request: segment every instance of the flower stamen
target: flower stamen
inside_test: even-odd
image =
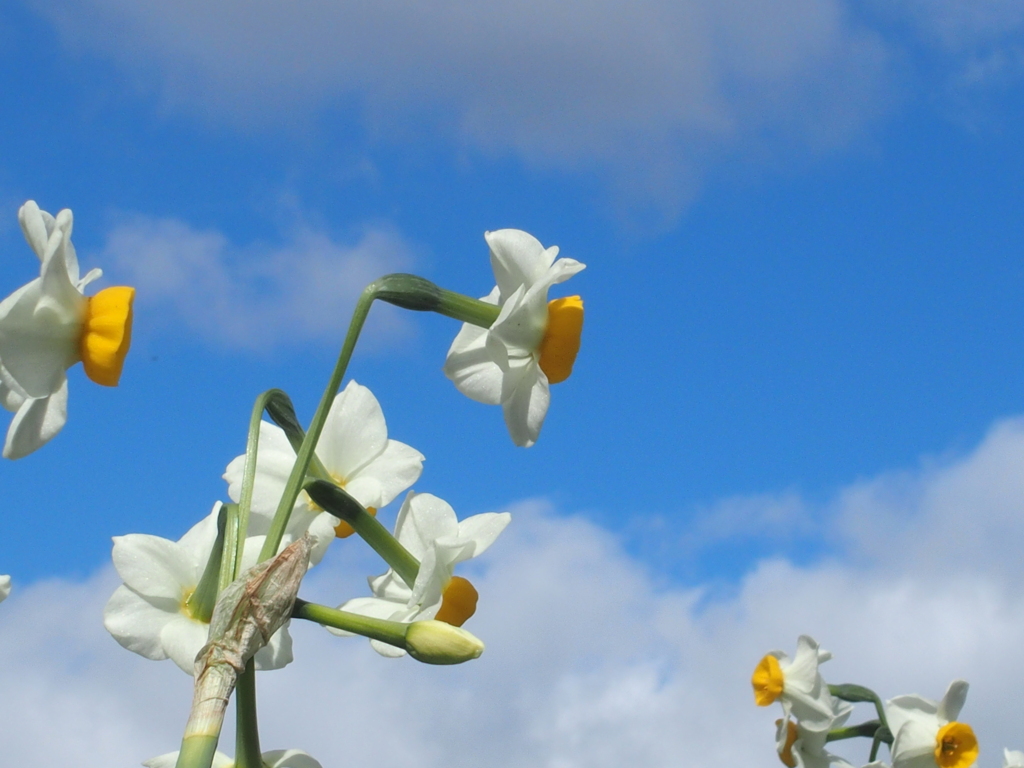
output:
[[[942,768],[968,768],[975,763],[979,752],[978,743],[973,730],[969,725],[957,722],[950,722],[940,728],[936,734],[935,761]]]

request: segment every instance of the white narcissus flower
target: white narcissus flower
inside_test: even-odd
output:
[[[1015,750],[1010,750],[1004,747],[1004,757],[1003,768],[1024,768],[1024,752]]]
[[[323,768],[319,762],[303,751],[294,749],[288,750],[277,750],[265,752],[261,755],[265,768]],[[147,760],[141,764],[146,768],[175,768],[179,752],[175,751]],[[236,761],[218,750],[213,757],[211,768],[234,768]]]
[[[379,403],[368,388],[351,381],[334,399],[316,448],[316,454],[333,480],[373,514],[415,483],[422,471],[423,455],[406,444],[388,438],[386,422]],[[296,458],[296,454],[282,429],[267,422],[261,422],[251,513],[250,531],[261,534],[268,530]],[[323,511],[303,491],[296,501],[287,531],[289,540],[298,539],[307,529],[316,540],[310,562],[318,563],[334,536],[344,537],[354,532],[348,524]],[[235,501],[240,499],[245,460],[243,454],[230,462],[223,477],[229,484],[228,495]]]
[[[367,616],[406,623],[433,618],[460,627],[475,611],[478,593],[468,580],[453,575],[455,565],[481,554],[490,546],[511,520],[510,513],[485,513],[472,516],[460,522],[451,506],[432,494],[409,492],[396,520],[395,537],[421,564],[415,581],[411,587],[391,569],[381,576],[368,579],[374,597],[356,598],[338,607],[342,610]],[[405,655],[405,650],[371,639],[371,645],[382,655],[393,657]],[[345,636],[351,633],[329,628],[332,633]]]
[[[449,349],[444,371],[462,393],[482,403],[502,406],[507,427],[516,446],[532,446],[539,435],[550,401],[549,384],[564,381],[570,374],[579,348],[583,319],[583,303],[578,295],[548,302],[548,290],[585,268],[584,264],[570,258],[556,259],[558,247],[544,248],[536,238],[522,230],[505,229],[485,233],[497,286],[482,301],[500,306],[500,313],[489,329],[465,323]]]
[[[783,651],[773,651],[763,657],[755,669],[752,678],[755,700],[757,706],[767,706],[777,701],[781,701],[786,718],[793,717],[809,728],[829,727],[835,716],[836,704],[819,672],[819,665],[831,658],[831,653],[820,649],[813,637],[799,636],[796,656],[792,660]]]
[[[18,459],[38,449],[56,435],[66,422],[67,392],[66,370],[81,360],[88,378],[104,386],[117,386],[130,343],[134,289],[122,286],[106,288],[90,298],[83,295],[83,289],[103,273],[97,268],[80,278],[77,257],[71,241],[73,219],[71,211],[65,208],[55,217],[39,209],[34,201],[27,201],[18,212],[24,236],[41,261],[40,276],[0,302],[0,405],[15,413],[2,451],[5,458]]]
[[[787,719],[777,720],[776,746],[780,761],[789,768],[828,768],[833,764],[846,768],[853,768],[847,761],[826,751],[825,747],[829,730],[835,727],[841,727],[852,711],[852,707],[846,707],[845,712],[827,727],[818,729],[807,728],[803,723]]]
[[[116,570],[125,583],[117,588],[104,609],[104,626],[122,647],[153,660],[172,659],[186,674],[193,675],[195,656],[207,641],[210,624],[193,616],[187,602],[197,587],[209,560],[217,535],[218,501],[210,515],[195,525],[177,542],[146,534],[131,534],[114,538],[113,559]],[[285,625],[255,656],[257,669],[279,669],[292,661],[291,639]],[[256,536],[246,539],[242,569],[255,565],[265,536]]]
[[[957,721],[968,691],[968,682],[956,679],[950,685],[941,701],[937,702],[915,695],[899,696],[887,702],[885,709],[889,727],[894,737],[891,751],[893,768],[968,768],[975,763],[978,755],[978,743],[972,728],[968,725]]]
[[[10,575],[0,575],[0,603],[10,595],[11,589],[11,579]]]

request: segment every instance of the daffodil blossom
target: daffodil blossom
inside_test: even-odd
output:
[[[11,589],[11,577],[8,575],[0,575],[0,602],[2,602],[10,595]]]
[[[436,619],[459,627],[476,611],[477,591],[467,579],[453,576],[455,565],[481,554],[490,546],[511,520],[510,513],[483,513],[458,521],[452,506],[432,494],[409,492],[396,520],[395,537],[421,563],[415,582],[411,587],[392,569],[368,581],[374,596],[354,599],[338,606],[343,610],[367,616],[406,623],[430,619]],[[382,655],[393,657],[405,655],[405,650],[371,639],[371,645]],[[343,630],[329,629],[336,634],[347,635]]]
[[[207,640],[209,623],[193,616],[187,603],[197,586],[207,564],[217,536],[218,503],[214,507],[212,513],[194,526],[177,542],[146,534],[132,534],[114,538],[113,559],[115,567],[124,584],[116,589],[104,609],[104,625],[122,647],[153,660],[171,659],[184,671],[192,676],[195,657]],[[255,655],[258,669],[278,669],[292,661],[291,639],[286,626],[274,635],[268,644]],[[247,538],[243,558],[243,569],[255,565],[264,536]]]
[[[485,233],[497,285],[482,301],[500,306],[500,313],[489,329],[465,323],[450,347],[444,369],[457,388],[469,397],[485,404],[502,405],[507,428],[516,445],[527,447],[536,442],[550,402],[549,384],[561,382],[570,375],[579,346],[583,315],[582,301],[576,296],[549,302],[547,296],[550,286],[564,281],[585,268],[584,264],[570,258],[556,259],[558,247],[545,248],[535,237],[521,230],[504,229]]]
[[[890,729],[894,736],[891,753],[893,768],[968,768],[975,763],[978,755],[978,743],[971,727],[957,721],[968,691],[968,682],[956,679],[950,685],[941,701],[937,702],[915,695],[899,696],[887,702],[885,710]]]
[[[316,448],[316,454],[334,481],[373,513],[390,502],[416,482],[422,471],[423,455],[406,444],[388,438],[386,422],[379,403],[368,388],[351,381],[334,399]],[[297,456],[282,429],[267,422],[261,422],[252,507],[251,532],[266,533]],[[287,532],[290,541],[299,538],[307,529],[316,541],[310,562],[318,563],[333,537],[351,535],[351,526],[317,507],[303,492],[296,501]],[[240,498],[245,459],[243,454],[231,461],[223,477],[229,484],[228,495],[236,501]]]
[[[777,701],[781,701],[786,718],[795,717],[806,727],[818,729],[829,727],[835,717],[836,704],[819,672],[819,665],[832,657],[830,653],[820,649],[816,641],[808,636],[800,636],[795,657],[791,660],[783,651],[772,651],[759,662],[752,677],[755,699],[758,706],[767,706]]]
[[[1015,750],[1010,750],[1004,747],[1004,755],[1003,768],[1024,768],[1024,752]]]
[[[801,722],[795,722],[789,719],[781,719],[777,721],[776,748],[781,762],[789,768],[827,768],[833,764],[846,768],[850,767],[849,763],[841,758],[825,750],[829,730],[834,727],[840,727],[852,712],[852,707],[847,707],[844,715],[837,718],[829,727],[817,729],[808,728]]]
[[[81,360],[88,377],[101,385],[116,386],[130,342],[134,288],[110,287],[89,298],[83,295],[83,289],[103,273],[97,268],[80,278],[77,256],[71,241],[73,219],[71,211],[65,208],[55,217],[40,209],[34,201],[27,201],[18,212],[23,234],[40,260],[40,276],[0,302],[0,405],[15,413],[2,452],[6,458],[20,458],[38,449],[58,433],[66,421],[67,395],[66,370]]]
[[[262,753],[261,757],[265,768],[323,768],[319,762],[303,751],[294,749],[288,750],[275,750]],[[179,752],[175,751],[145,761],[141,764],[146,768],[175,768]],[[235,768],[236,761],[218,750],[213,757],[211,768]]]

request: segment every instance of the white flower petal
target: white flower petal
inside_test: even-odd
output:
[[[11,575],[0,575],[0,602],[2,602],[9,597],[11,590]]]
[[[891,730],[894,734],[899,732],[903,725],[911,720],[931,719],[937,721],[937,703],[916,694],[897,696],[889,701],[885,705],[886,716]]]
[[[160,537],[144,534],[129,534],[113,538],[114,544],[112,556],[115,568],[126,585],[145,597],[181,600],[185,591],[196,587],[195,567],[179,544]]]
[[[486,347],[489,330],[466,322],[460,329],[447,354],[444,370],[445,374],[461,392],[472,399],[485,404],[496,405],[500,403],[501,374]],[[492,304],[498,304],[500,289],[496,286],[488,295],[480,300]]]
[[[45,397],[23,399],[9,427],[3,450],[3,457],[10,459],[21,458],[33,452],[48,442],[62,429],[67,419],[67,402],[68,392],[66,376],[54,394]],[[8,398],[11,403],[18,397],[14,390],[8,389]]]
[[[362,467],[355,476],[350,478],[344,489],[364,506],[379,509],[391,503],[397,496],[415,483],[422,473],[424,457],[420,452],[405,444],[394,440],[388,440],[386,446],[382,452]]]
[[[444,556],[452,554],[447,552],[443,553],[439,551],[439,547],[435,541],[422,558],[415,583],[408,601],[408,607],[420,610],[427,608],[439,608],[441,603],[444,589],[452,575],[451,557]],[[472,544],[466,543],[463,548],[469,549]]]
[[[458,539],[472,542],[474,546],[469,557],[476,557],[486,550],[496,539],[511,521],[511,515],[505,511],[501,513],[484,513],[471,516],[460,522],[458,526]]]
[[[489,405],[496,405],[500,403],[500,397],[503,373],[486,345],[488,336],[485,330],[467,324],[458,335],[449,352],[444,367],[444,373],[451,380],[458,390],[471,399]],[[456,348],[464,336],[473,335],[473,343]],[[475,329],[483,332],[469,334],[466,329]]]
[[[294,659],[292,645],[292,639],[287,627],[290,622],[286,622],[271,638],[267,645],[260,649],[254,656],[256,669],[261,670],[271,670],[280,669],[291,663]]]
[[[253,516],[265,518],[268,522],[274,515],[295,461],[296,455],[282,429],[273,424],[261,420],[257,456],[257,466],[251,510]],[[240,499],[245,460],[244,454],[232,460],[227,467],[223,477],[229,484],[229,497],[236,502]],[[296,506],[305,506],[305,502],[297,500]]]
[[[104,626],[119,644],[128,650],[152,660],[162,660],[167,658],[167,654],[161,641],[160,636],[163,629],[174,617],[177,603],[167,600],[148,600],[125,586],[120,586],[115,591],[105,606],[103,620]]]
[[[187,674],[193,675],[195,658],[207,641],[209,633],[209,625],[192,619],[178,612],[165,624],[160,633],[160,641],[166,654],[170,658]]]
[[[949,722],[957,720],[961,710],[965,703],[969,685],[965,680],[959,679],[951,682],[942,700],[938,703],[937,716],[941,722]]]
[[[51,215],[40,210],[35,201],[29,199],[18,211],[19,222],[26,240],[41,262],[45,252],[50,233],[54,227],[54,220]]]
[[[376,577],[372,577],[368,580],[371,591],[376,597],[402,605],[406,605],[412,597],[412,588],[396,574],[393,569],[389,569],[386,573]]]
[[[370,639],[370,645],[375,651],[382,656],[390,658],[399,658],[406,655],[406,651],[404,649],[376,640]]]
[[[532,361],[519,369],[519,378],[513,381],[511,372],[505,379],[515,383],[508,397],[502,401],[505,422],[514,443],[522,447],[530,447],[537,441],[550,403],[550,392],[547,378],[536,363]]]
[[[60,313],[55,313],[43,293],[42,280],[36,279],[16,291],[0,303],[0,358],[13,378],[29,397],[45,397],[58,389],[63,379],[66,368],[73,363],[77,345],[77,327],[69,328]]]
[[[415,558],[421,559],[432,547],[437,538],[458,533],[458,524],[457,517],[452,507],[445,501],[431,494],[410,492],[404,501],[396,521],[395,536]]]
[[[0,405],[10,412],[16,412],[28,397],[27,393],[21,388],[2,364],[0,362]]]
[[[308,754],[300,750],[292,749],[287,750],[275,750],[262,753],[262,758],[267,768],[322,768],[321,764]]]
[[[558,247],[545,248],[536,237],[524,231],[516,229],[504,229],[485,233],[484,237],[490,249],[490,260],[501,295],[505,299],[520,286],[532,284],[540,279],[552,264],[558,252]]]
[[[175,768],[179,754],[179,750],[146,760],[141,764],[146,768]],[[220,751],[216,751],[210,768],[235,768],[235,761]]]
[[[177,542],[179,549],[193,568],[191,582],[196,584],[204,571],[216,539],[218,527],[218,517],[222,503],[218,501],[214,503],[210,514],[203,518],[189,529]]]
[[[934,768],[937,729],[915,720],[910,720],[903,725],[895,735],[891,753],[892,757],[893,768]]]
[[[310,555],[310,567],[317,565],[322,559],[336,535],[335,528],[341,521],[329,513],[323,512],[315,516],[311,522],[307,525],[306,530],[314,540]],[[297,516],[293,512],[293,518]]]
[[[368,462],[382,453],[387,445],[387,429],[382,410],[377,400],[369,389],[350,380],[344,390],[335,397],[325,423],[315,451],[329,473],[346,481]]]

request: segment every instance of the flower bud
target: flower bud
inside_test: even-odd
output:
[[[484,649],[484,643],[467,631],[437,620],[426,620],[411,623],[405,635],[407,652],[415,659],[424,663],[442,665],[462,663],[479,657]]]

